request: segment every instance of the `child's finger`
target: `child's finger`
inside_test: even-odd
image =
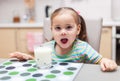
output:
[[[20,60],[27,60],[31,59],[31,60],[35,58],[30,55],[24,53],[18,52],[13,52],[15,53],[10,53],[10,57],[12,58],[16,58]]]
[[[10,57],[12,58],[16,58],[16,54],[12,53],[10,53]]]
[[[12,58],[17,58],[21,60],[25,59],[23,57],[23,55],[22,55],[17,52],[13,53],[11,53],[10,56]]]
[[[24,55],[23,58],[23,59],[28,60],[29,60],[29,57]]]
[[[112,70],[116,70],[117,68],[117,64],[114,62],[113,61],[110,65],[110,69]]]
[[[99,64],[101,65],[101,67],[102,71],[106,71],[106,67],[104,63]]]

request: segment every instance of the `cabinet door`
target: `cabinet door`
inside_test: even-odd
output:
[[[16,51],[16,42],[15,37],[16,39],[16,35],[15,32],[16,34],[16,29],[10,28],[6,29],[8,28],[1,28],[0,31],[0,58],[8,58],[9,57],[9,53]]]
[[[112,47],[112,28],[110,27],[105,27],[107,28],[102,28],[101,42],[100,45],[100,55],[101,53],[104,57],[111,58],[112,50],[111,45]]]
[[[17,49],[18,51],[30,54],[34,55],[33,54],[33,53],[28,50],[27,43],[27,37],[26,36],[28,32],[42,32],[42,28],[36,28],[32,27],[34,28],[21,28],[17,29]]]

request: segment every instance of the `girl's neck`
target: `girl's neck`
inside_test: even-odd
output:
[[[66,54],[70,52],[72,48],[72,44],[70,47],[66,48],[62,48],[58,45],[56,43],[55,49],[57,53],[58,54],[62,55]]]

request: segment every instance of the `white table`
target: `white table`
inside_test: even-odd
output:
[[[112,72],[105,72],[101,71],[100,66],[99,65],[91,64],[84,64],[79,73],[78,74],[78,75],[75,79],[74,81],[119,81],[120,73],[120,65],[117,70]]]

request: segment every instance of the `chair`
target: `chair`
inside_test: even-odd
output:
[[[95,50],[99,52],[100,44],[101,37],[102,23],[102,18],[98,17],[100,18],[85,18],[86,28],[87,30],[88,42]]]
[[[95,50],[99,52],[100,44],[101,35],[102,23],[102,18],[85,18],[86,28],[87,28],[88,42]],[[50,19],[48,18],[47,17],[44,21],[44,29],[43,27],[44,31],[44,35],[45,41],[50,41],[52,37],[51,31],[50,28]]]

